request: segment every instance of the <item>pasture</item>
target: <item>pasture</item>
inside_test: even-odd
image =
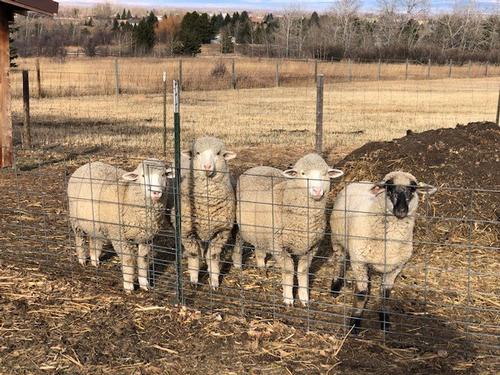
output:
[[[358,75],[364,80],[337,79],[321,64],[326,76],[324,107],[324,157],[328,163],[346,171],[346,178],[332,187],[329,203],[348,181],[377,180],[390,170],[403,169],[415,174],[418,179],[439,187],[436,195],[423,200],[418,212],[414,254],[397,282],[390,303],[394,318],[393,330],[385,332],[378,330],[379,278],[375,278],[362,333],[354,338],[346,324],[353,295],[351,272],[342,297],[334,301],[330,294],[333,259],[327,238],[311,272],[311,305],[286,308],[281,304],[281,276],[277,264],[264,271],[257,269],[251,252],[242,271],[232,268],[229,248],[224,257],[224,276],[217,292],[210,289],[204,276],[199,286],[190,286],[185,261],[181,278],[186,307],[176,305],[175,246],[171,227],[157,237],[150,272],[153,291],[123,294],[119,259],[108,255],[99,269],[78,264],[67,213],[66,184],[70,173],[88,161],[101,160],[129,169],[144,157],[162,157],[163,103],[161,76],[163,61],[124,60],[130,75],[122,94],[115,97],[113,69],[101,70],[111,60],[80,60],[62,64],[43,61],[46,65],[45,98],[31,100],[33,148],[22,150],[19,143],[22,119],[22,101],[17,94],[12,101],[16,149],[16,169],[1,171],[0,190],[6,204],[0,208],[0,239],[2,243],[0,281],[3,320],[0,329],[0,366],[10,373],[198,373],[312,374],[335,373],[494,373],[498,363],[498,300],[499,235],[500,162],[498,151],[500,132],[491,122],[455,127],[475,121],[494,121],[498,97],[498,77],[422,79],[400,79],[405,65],[386,66],[393,79],[376,80],[377,65]],[[229,165],[235,177],[255,165],[268,165],[283,169],[314,148],[316,90],[309,69],[289,67],[290,74],[301,78],[278,87],[256,87],[239,81],[244,88],[227,89],[227,76],[215,83],[199,78],[214,66],[199,59],[183,72],[187,90],[181,93],[181,136],[184,149],[194,138],[209,134],[223,139],[229,149],[239,154]],[[257,86],[273,86],[273,62],[269,62],[268,74],[262,70],[262,61],[244,60],[248,77],[266,82]],[[167,94],[167,161],[173,161],[172,96]],[[14,72],[12,78],[15,91],[19,80]],[[155,79],[140,80],[141,73]],[[175,77],[175,61],[169,74]],[[30,59],[20,66],[33,66]]]

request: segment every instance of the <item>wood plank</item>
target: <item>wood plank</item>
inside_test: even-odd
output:
[[[52,15],[57,13],[59,4],[57,2],[50,0],[0,0],[0,8],[3,4],[7,4],[12,6],[16,12],[20,11],[25,10],[33,11],[43,13],[48,15]]]
[[[13,159],[12,148],[12,136],[11,103],[9,73],[10,66],[9,51],[9,22],[12,17],[12,12],[8,9],[0,4],[0,167],[8,167],[12,166]]]

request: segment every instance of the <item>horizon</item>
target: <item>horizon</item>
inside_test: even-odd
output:
[[[243,0],[215,0],[208,2],[200,0],[183,0],[176,2],[172,2],[161,0],[148,0],[144,1],[122,0],[57,0],[61,6],[68,7],[74,6],[81,7],[90,7],[101,4],[109,4],[114,7],[126,7],[155,9],[178,9],[224,11],[229,10],[234,11],[238,10],[261,11],[279,11],[290,8],[306,11],[310,11],[325,12],[334,7],[336,1],[332,0],[322,0],[318,1],[310,0],[292,1],[288,0],[257,0],[253,1]],[[431,13],[438,13],[452,10],[457,6],[466,6],[469,4],[475,4],[478,10],[488,13],[500,13],[500,0],[481,0],[477,1],[457,0],[429,0],[429,8]],[[360,11],[369,12],[377,11],[377,0],[360,0]]]

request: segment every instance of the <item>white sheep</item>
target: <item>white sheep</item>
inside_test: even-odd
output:
[[[283,171],[268,167],[255,167],[245,172],[239,179],[237,187],[237,220],[241,240],[238,240],[233,253],[233,262],[237,268],[241,267],[241,241],[254,245],[257,265],[261,267],[265,266],[266,253],[274,253],[282,266],[282,281],[284,304],[293,305],[293,285],[295,269],[293,257],[298,258],[297,274],[299,290],[298,295],[302,304],[307,305],[309,301],[309,268],[326,228],[326,194],[330,188],[330,179],[337,178],[343,175],[342,171],[330,168],[318,154],[308,154],[296,162],[293,168]]]
[[[349,258],[356,285],[352,316],[350,324],[354,327],[354,332],[358,332],[361,324],[362,314],[369,298],[369,268],[382,274],[382,307],[379,315],[381,328],[385,330],[389,328],[389,316],[385,308],[396,278],[412,255],[413,249],[413,231],[419,198],[417,193],[433,194],[436,190],[433,186],[418,182],[414,176],[408,173],[398,171],[387,174],[378,184],[368,182],[350,183],[337,195],[331,217],[332,245],[338,257],[335,269],[335,278],[332,283],[332,295],[337,296],[343,286],[347,259]]]
[[[227,150],[220,139],[213,137],[202,137],[193,141],[190,149],[183,151],[182,168],[189,161],[189,170],[182,173],[183,177],[180,191],[182,243],[188,260],[188,269],[191,283],[197,284],[199,278],[200,260],[206,256],[211,288],[215,289],[219,287],[220,265],[220,254],[230,238],[231,231],[235,223],[235,195],[227,161],[236,157],[235,153]],[[171,221],[175,225],[175,210],[171,211]]]
[[[84,266],[89,252],[85,245],[86,239],[89,243],[91,262],[97,268],[104,243],[111,243],[121,260],[123,276],[123,288],[128,292],[133,290],[136,262],[139,286],[146,291],[149,287],[148,276],[149,266],[147,260],[151,250],[150,243],[162,226],[165,215],[165,190],[168,178],[173,178],[173,173],[170,168],[166,168],[165,163],[156,159],[149,159],[141,162],[132,173],[101,162],[94,162],[83,165],[74,172],[68,182],[68,198],[70,222],[75,234],[76,249],[79,262]]]

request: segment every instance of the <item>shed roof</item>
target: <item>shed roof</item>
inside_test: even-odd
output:
[[[50,0],[0,0],[0,5],[10,5],[14,11],[18,12],[33,11],[43,13],[48,15],[52,15],[58,12],[58,3],[54,1]]]

